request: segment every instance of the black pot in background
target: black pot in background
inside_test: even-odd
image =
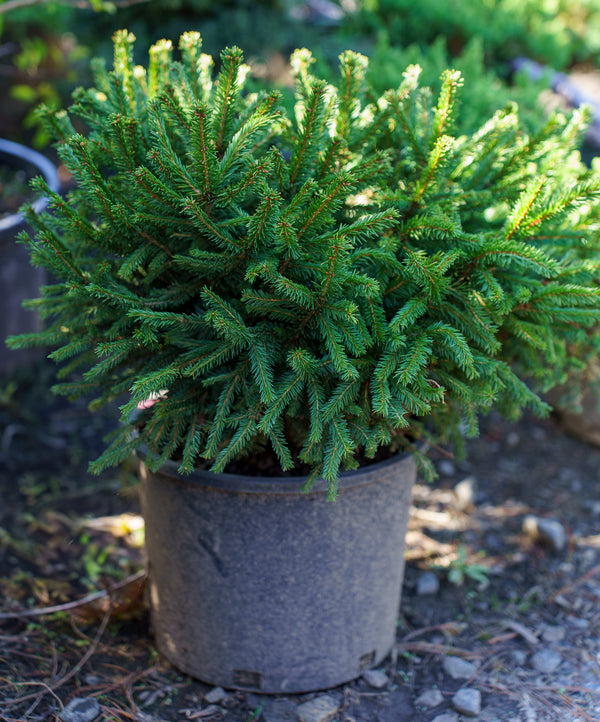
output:
[[[17,235],[26,228],[26,222],[19,212],[0,218],[0,285],[1,289],[0,306],[0,372],[9,372],[24,364],[30,363],[40,358],[44,353],[37,348],[15,351],[9,350],[4,341],[9,335],[37,331],[41,328],[40,320],[34,312],[22,308],[23,300],[39,297],[39,288],[45,284],[47,275],[44,269],[33,267],[30,262],[28,250],[21,244],[17,242]],[[24,169],[31,178],[42,174],[52,191],[58,192],[60,187],[58,172],[54,164],[43,155],[23,145],[0,138],[0,163],[16,169]],[[47,198],[39,197],[32,204],[37,213],[41,211],[47,206]]]

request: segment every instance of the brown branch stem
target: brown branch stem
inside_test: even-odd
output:
[[[122,581],[110,586],[108,589],[90,593],[80,599],[58,605],[39,608],[20,610],[22,611],[0,613],[0,619],[17,619],[25,617],[34,617],[68,611],[72,610],[108,596],[113,592],[126,586],[133,582],[143,579],[146,575],[146,570],[141,570],[134,574],[129,576]]]

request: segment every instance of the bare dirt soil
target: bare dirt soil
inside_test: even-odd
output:
[[[268,697],[232,690],[220,692],[180,673],[163,660],[153,647],[144,592],[143,539],[134,474],[127,467],[93,478],[85,467],[102,449],[102,437],[115,423],[109,414],[91,416],[82,403],[73,405],[48,393],[54,370],[44,363],[0,380],[0,719],[6,722],[68,719],[73,699],[85,699],[79,719],[153,722],[197,719],[212,722],[278,722],[315,719],[347,722],[448,722],[461,719],[536,722],[600,720],[600,450],[565,434],[554,419],[524,418],[514,425],[494,416],[482,420],[480,438],[468,442],[467,461],[458,462],[439,450],[432,454],[441,476],[433,485],[416,485],[408,541],[407,564],[395,651],[374,677],[365,677],[333,690],[294,697]],[[556,522],[551,536],[524,532],[528,516]],[[325,697],[323,717],[310,717],[306,702]],[[470,662],[455,679],[450,670],[448,659]],[[466,711],[455,694],[465,687],[473,707]]]

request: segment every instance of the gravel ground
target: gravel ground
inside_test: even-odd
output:
[[[100,436],[113,423],[45,393],[52,373],[45,367],[0,381],[0,582],[0,720],[84,722],[95,719],[152,722],[193,719],[232,722],[448,722],[471,719],[489,722],[600,720],[600,449],[566,435],[555,419],[524,419],[512,425],[493,415],[483,420],[479,439],[468,442],[467,459],[461,463],[438,451],[432,454],[441,476],[433,485],[416,484],[408,539],[406,574],[394,653],[380,668],[343,687],[303,696],[265,696],[215,689],[176,672],[154,650],[148,629],[136,488],[127,469],[98,478],[88,476],[84,466],[100,450]],[[38,610],[53,604],[64,607],[60,614],[24,617],[17,612],[25,607]]]

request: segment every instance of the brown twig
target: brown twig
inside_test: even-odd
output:
[[[128,720],[139,720],[144,719],[137,713],[132,713],[119,707],[114,707],[110,706],[102,705],[101,710],[104,716],[103,719],[108,719],[123,720],[124,717]]]
[[[69,611],[91,603],[96,600],[108,597],[114,592],[144,578],[146,574],[145,570],[141,570],[122,581],[111,585],[107,589],[91,593],[78,600],[48,607],[21,610],[17,612],[10,612],[0,613],[0,619],[17,619],[25,617],[34,617]]]
[[[535,690],[547,691],[552,693],[558,697],[563,703],[566,706],[577,711],[577,713],[589,722],[595,722],[595,718],[589,716],[584,709],[567,695],[566,693],[588,694],[594,696],[598,696],[597,692],[591,688],[567,685],[556,688],[551,686],[539,687]]]
[[[504,685],[499,685],[481,680],[478,686],[483,690],[487,690],[494,693],[504,694],[513,699],[522,700],[526,698],[531,701],[541,704],[554,711],[556,707],[556,702],[550,701],[549,697],[557,697],[564,706],[575,710],[584,719],[590,722],[596,722],[596,718],[590,717],[580,705],[569,697],[567,693],[598,695],[594,690],[586,687],[570,686],[553,687],[548,685],[534,685],[526,683],[519,683],[514,687],[509,688]]]
[[[36,698],[24,714],[24,719],[30,719],[33,712],[42,700],[44,694],[43,692],[38,694]],[[52,690],[48,688],[48,692],[50,692],[59,702],[62,709],[62,703],[60,700]]]
[[[427,642],[410,642],[406,643],[401,641],[398,645],[399,650],[420,653],[431,654],[452,655],[464,658],[477,658],[481,656],[480,653],[444,644],[438,644]]]
[[[62,709],[63,706],[61,701],[54,691],[57,685],[53,687],[44,682],[39,682],[18,682],[19,686],[36,686],[45,688],[46,692],[52,694],[59,703]],[[44,692],[31,694],[14,700],[10,700],[6,702],[7,706],[14,706],[23,702],[32,699],[36,699],[36,706]]]
[[[596,566],[577,579],[573,582],[569,584],[562,587],[551,594],[548,599],[548,603],[552,603],[558,596],[560,596],[578,586],[596,575],[600,573],[600,565]]]
[[[502,627],[509,629],[526,640],[531,646],[538,644],[539,640],[536,635],[532,632],[524,625],[512,619],[506,619],[501,621]]]
[[[59,680],[53,687],[54,690],[63,685],[78,673],[95,652],[108,623],[112,612],[112,607],[109,607],[106,612],[95,636],[88,650],[75,666],[71,670],[71,671]]]
[[[447,622],[445,623],[430,626],[416,629],[403,636],[400,642],[401,645],[410,640],[418,636],[432,632],[441,632],[444,634],[458,635],[464,629],[464,625],[456,622]]]
[[[112,604],[107,610],[101,622],[94,638],[88,650],[69,672],[51,686],[43,682],[31,682],[22,684],[41,686],[47,690],[46,691],[56,696],[54,691],[61,687],[74,677],[82,668],[95,652],[108,623],[112,612]],[[7,706],[12,707],[20,704],[31,699],[37,699],[38,694],[32,694],[6,702]]]

